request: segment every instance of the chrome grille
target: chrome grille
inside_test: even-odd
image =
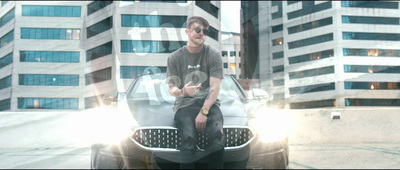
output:
[[[146,128],[142,128],[135,130],[132,137],[133,141],[143,148],[148,149],[167,149],[176,150],[180,147],[181,143],[181,139],[176,128],[168,127],[150,127]],[[224,141],[225,149],[231,149],[244,146],[252,140],[254,136],[253,132],[247,127],[224,127],[223,131],[224,133]],[[208,144],[208,134],[201,130],[198,135],[197,145],[199,149],[204,149]]]

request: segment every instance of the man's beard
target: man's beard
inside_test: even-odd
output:
[[[191,38],[193,44],[197,46],[199,46],[203,45],[205,41],[202,39]]]

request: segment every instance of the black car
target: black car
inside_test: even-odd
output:
[[[104,99],[114,105],[116,109],[107,109],[108,118],[102,120],[100,124],[102,129],[98,134],[109,142],[100,141],[92,145],[91,162],[91,169],[98,169],[111,168],[128,169],[137,168],[141,169],[166,168],[179,168],[179,153],[180,139],[177,130],[174,126],[174,113],[172,109],[175,98],[168,93],[168,88],[165,82],[166,74],[162,73],[142,76],[136,79],[125,93],[116,92],[105,95]],[[219,97],[221,105],[220,107],[224,117],[224,139],[225,145],[224,168],[263,168],[288,169],[288,137],[282,113],[276,110],[267,108],[266,92],[260,89],[250,98],[235,79],[231,76],[225,75],[222,81]],[[207,168],[207,160],[202,159],[206,142],[204,133],[199,132],[196,156],[200,159],[195,163],[198,168]]]

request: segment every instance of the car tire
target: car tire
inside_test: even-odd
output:
[[[95,164],[94,166],[95,161],[94,161],[96,158],[98,153],[101,148],[105,147],[105,145],[103,144],[93,144],[91,147],[91,154],[90,165],[91,169],[96,169]]]
[[[246,159],[241,161],[229,162],[224,163],[224,169],[246,169],[247,164],[248,160],[248,158]]]

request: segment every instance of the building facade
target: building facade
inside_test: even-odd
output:
[[[2,1],[0,9],[0,43],[0,111],[71,110],[79,110],[97,107],[102,104],[101,99],[104,94],[114,90],[125,91],[136,77],[143,74],[166,71],[167,58],[170,53],[186,44],[187,38],[185,31],[187,18],[195,15],[207,18],[210,24],[210,32],[206,42],[221,51],[220,38],[220,2],[216,1],[85,1]]]
[[[242,66],[250,68],[243,68],[242,73],[243,78],[255,78],[260,80],[260,87],[269,91],[273,101],[285,108],[297,109],[333,107],[337,108],[370,106],[400,107],[400,15],[399,2],[393,1],[267,1],[253,2],[243,1],[241,10],[242,62]]]
[[[226,32],[222,31],[221,34],[221,53],[223,62],[224,74],[228,74],[233,76],[237,79],[241,78],[240,73],[241,75],[241,66],[240,55],[241,57],[240,48],[240,33],[230,32]]]

